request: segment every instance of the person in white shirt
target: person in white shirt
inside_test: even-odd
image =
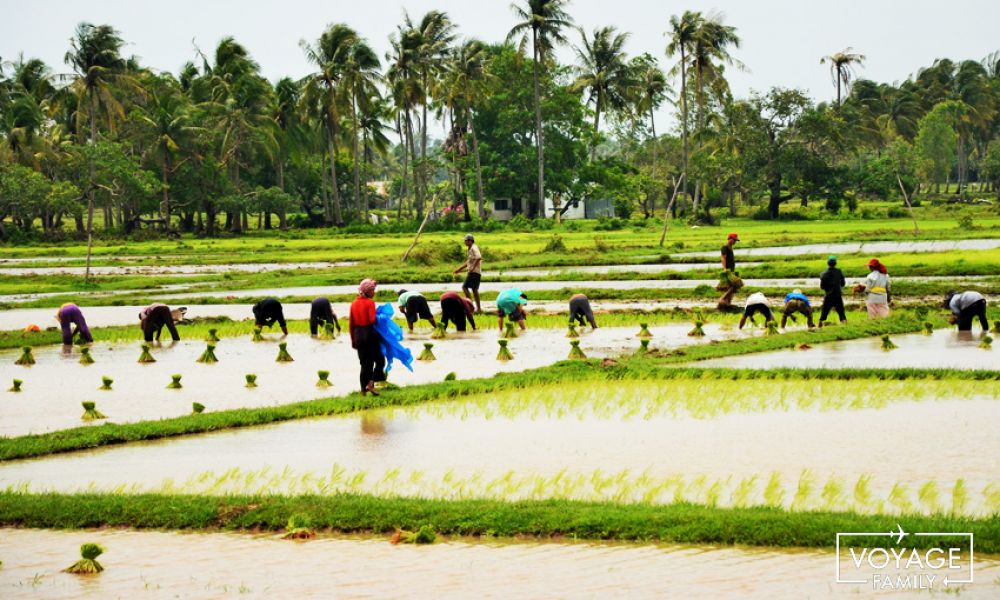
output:
[[[739,329],[743,328],[745,323],[748,319],[754,324],[753,316],[759,313],[763,315],[765,323],[774,320],[773,314],[769,306],[767,298],[759,291],[749,295],[746,302],[744,311],[739,323]]]
[[[977,317],[984,333],[990,330],[986,314],[987,301],[983,295],[975,291],[967,291],[960,293],[949,291],[946,295],[944,301],[944,307],[949,309],[954,314],[954,322],[958,327],[958,331],[971,331],[973,320]]]

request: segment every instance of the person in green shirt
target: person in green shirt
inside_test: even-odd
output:
[[[399,308],[406,318],[409,331],[412,333],[414,329],[414,324],[421,318],[429,321],[432,328],[436,328],[436,322],[425,298],[418,292],[401,289],[398,292],[398,302]]]
[[[498,323],[500,331],[503,332],[503,323],[505,316],[512,322],[516,322],[521,330],[525,330],[526,314],[522,307],[528,303],[526,294],[516,288],[510,288],[499,293],[496,299],[496,303],[498,310]]]

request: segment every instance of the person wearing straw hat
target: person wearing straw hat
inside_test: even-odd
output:
[[[846,280],[842,272],[837,266],[837,257],[832,255],[827,259],[828,269],[820,275],[820,286],[823,291],[824,295],[819,322],[822,327],[832,309],[836,311],[841,323],[847,322],[841,289],[846,286]]]
[[[891,282],[885,265],[880,262],[878,258],[872,258],[867,264],[870,271],[867,277],[856,289],[866,294],[866,303],[869,319],[879,319],[888,317],[890,313],[891,295]]]
[[[732,307],[732,301],[735,294],[739,289],[743,287],[743,283],[735,271],[735,258],[733,248],[736,243],[740,241],[737,233],[733,232],[728,234],[726,243],[721,248],[721,265],[723,270],[720,278],[720,282],[717,286],[717,290],[724,293],[718,303],[718,309],[724,311]]]
[[[377,396],[374,383],[385,380],[385,358],[381,349],[381,337],[375,327],[377,318],[374,297],[377,285],[375,280],[366,278],[360,282],[358,296],[352,303],[349,310],[349,332],[353,348],[357,351],[360,367],[360,374],[359,378],[362,396],[371,393]]]

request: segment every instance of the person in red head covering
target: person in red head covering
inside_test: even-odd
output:
[[[360,366],[360,383],[362,396],[368,393],[379,395],[375,391],[375,382],[385,380],[385,359],[380,347],[381,337],[375,328],[376,318],[376,308],[374,298],[377,283],[371,279],[364,279],[359,286],[359,295],[351,304],[349,312],[349,331],[353,348],[357,350]]]
[[[891,296],[891,284],[887,269],[876,257],[867,262],[870,271],[863,283],[866,296],[866,305],[870,319],[879,319],[888,317],[890,312]]]

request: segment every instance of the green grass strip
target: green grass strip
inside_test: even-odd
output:
[[[429,525],[444,535],[557,538],[564,537],[593,540],[705,544],[732,544],[779,547],[832,547],[838,531],[891,531],[898,525],[911,532],[974,532],[977,552],[1000,553],[1000,517],[974,518],[939,515],[863,515],[845,512],[793,512],[768,507],[718,508],[688,504],[655,505],[542,501],[505,502],[481,500],[456,501],[408,498],[384,498],[365,495],[228,497],[199,496],[87,494],[29,494],[0,491],[0,525],[64,529],[107,527],[132,527],[137,529],[282,531],[292,515],[305,514],[315,529],[351,533],[364,532],[381,533]],[[929,537],[909,539],[923,549],[943,541]]]

